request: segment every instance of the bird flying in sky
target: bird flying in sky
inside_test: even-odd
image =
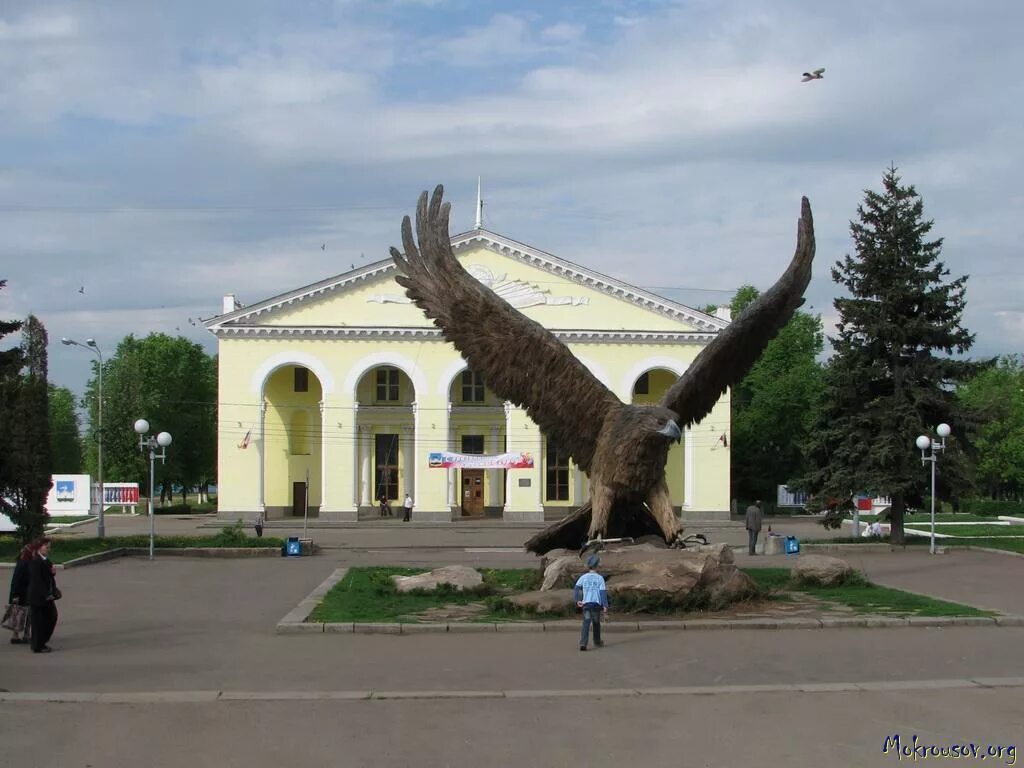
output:
[[[814,69],[812,72],[804,72],[803,77],[801,82],[807,82],[819,79],[823,79],[823,73],[825,72],[825,68]]]

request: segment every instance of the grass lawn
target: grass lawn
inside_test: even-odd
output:
[[[431,608],[446,605],[461,605],[484,601],[488,595],[510,594],[537,589],[541,575],[537,569],[478,569],[484,580],[483,588],[472,592],[458,592],[451,590],[428,593],[398,593],[390,579],[392,575],[410,575],[426,572],[423,568],[363,567],[350,569],[343,579],[329,592],[310,616],[310,621],[333,622],[398,622],[412,623],[417,620],[410,615]],[[495,618],[488,613],[488,618]]]
[[[149,548],[149,536],[138,536],[106,537],[104,539],[92,538],[54,538],[50,556],[52,562],[60,564],[80,557],[122,547]],[[222,547],[279,548],[284,544],[282,539],[271,537],[258,539],[246,537],[238,538],[232,533],[222,533],[213,536],[199,537],[182,537],[160,536],[155,537],[155,548]],[[21,544],[15,537],[3,536],[0,540],[0,560],[13,561],[21,550]]]
[[[964,545],[998,549],[1020,553],[1024,553],[1024,538],[996,538],[964,539],[954,538],[938,540],[941,541],[941,546],[949,546]]]
[[[409,575],[426,572],[422,568],[363,567],[350,569],[343,580],[332,589],[309,617],[310,622],[392,622],[415,623],[420,620],[414,615],[430,608],[484,602],[489,604],[501,596],[538,588],[540,577],[538,569],[479,569],[484,578],[484,586],[476,592],[456,592],[452,590],[406,594],[397,593],[390,579],[391,575]],[[786,600],[789,592],[801,592],[824,601],[847,606],[859,613],[886,614],[897,616],[985,616],[993,614],[970,607],[921,596],[864,582],[831,588],[794,585],[788,568],[743,568],[766,593],[770,599]],[[543,619],[537,616],[509,614],[490,606],[474,620],[487,621]]]
[[[993,613],[968,606],[939,600],[873,584],[865,581],[834,587],[824,587],[796,584],[791,580],[789,568],[744,568],[745,572],[764,588],[771,591],[783,591],[802,592],[820,600],[850,607],[858,613],[885,614],[897,616],[989,616]]]
[[[983,536],[988,537],[1017,536],[1024,536],[1024,525],[942,525],[935,528],[936,533],[950,536],[967,537]],[[925,526],[918,524],[906,527],[919,531],[930,534],[930,526]]]

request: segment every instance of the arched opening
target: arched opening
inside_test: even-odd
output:
[[[504,402],[488,388],[481,374],[465,367],[454,375],[448,386],[448,402],[450,406],[448,450],[469,455],[495,455],[507,452],[505,429]],[[448,469],[449,501],[453,514],[462,517],[501,516],[505,502],[506,469]]]
[[[414,436],[415,424],[413,408],[416,398],[415,385],[407,373],[396,365],[381,364],[366,370],[360,377],[356,385],[357,419],[357,464],[359,468],[359,514],[364,517],[377,516],[380,512],[382,499],[394,514],[399,514],[404,493],[414,494],[415,473],[414,466]]]
[[[265,411],[263,427],[264,443],[264,506],[268,517],[300,517],[306,514],[317,517],[322,501],[322,434],[320,406],[323,396],[321,381],[311,370],[301,365],[288,364],[278,367],[267,376],[263,388]]]
[[[658,404],[664,394],[677,380],[678,376],[674,372],[661,368],[653,368],[641,373],[633,383],[631,403],[636,404]],[[666,479],[673,505],[678,509],[682,508],[685,489],[685,445],[681,442],[672,445],[669,451],[666,466]]]

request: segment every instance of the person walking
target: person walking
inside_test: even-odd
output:
[[[412,498],[407,491],[403,503],[404,513],[403,522],[410,522],[411,513],[413,508],[413,502]]]
[[[48,644],[53,634],[58,618],[56,602],[61,596],[55,580],[55,569],[49,558],[51,540],[46,537],[39,539],[34,556],[29,565],[29,582],[27,595],[31,613],[31,647],[34,653],[47,653],[52,650]]]
[[[26,644],[31,633],[31,624],[29,619],[28,594],[30,564],[35,554],[35,542],[30,542],[21,549],[12,574],[9,596],[8,607],[5,613],[4,626],[10,628],[12,632],[11,644]]]
[[[761,507],[761,500],[757,500],[746,509],[745,522],[745,526],[748,532],[748,549],[749,555],[755,555],[758,536],[762,526],[763,514]]]
[[[583,615],[579,651],[586,651],[589,641],[590,626],[593,625],[594,641],[595,647],[602,647],[604,643],[601,638],[601,619],[603,614],[607,614],[608,604],[607,587],[604,579],[596,570],[600,560],[596,554],[589,557],[586,562],[587,572],[580,576],[574,587],[574,597],[577,606],[582,609]]]

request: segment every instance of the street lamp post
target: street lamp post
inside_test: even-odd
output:
[[[150,519],[150,530],[149,559],[154,560],[155,518],[153,502],[154,490],[154,463],[156,458],[160,459],[162,463],[166,461],[166,447],[172,443],[172,436],[166,432],[161,432],[155,437],[148,435],[150,425],[146,419],[138,419],[134,424],[134,429],[139,436],[139,448],[144,454],[148,449],[149,455],[149,488],[148,511]],[[160,454],[156,453],[156,448],[160,448]]]
[[[930,547],[930,554],[935,554],[936,550],[935,537],[935,486],[936,466],[939,454],[945,450],[945,439],[952,433],[949,424],[941,423],[936,428],[937,438],[932,438],[927,435],[920,435],[915,442],[921,453],[922,466],[927,462],[931,462],[931,505],[930,522],[931,526]]]
[[[105,535],[104,506],[103,447],[103,356],[100,348],[94,339],[88,338],[84,344],[63,336],[62,344],[70,346],[79,346],[96,354],[99,360],[98,378],[97,425],[97,469],[99,492],[99,499],[97,517],[97,536],[102,539]]]

